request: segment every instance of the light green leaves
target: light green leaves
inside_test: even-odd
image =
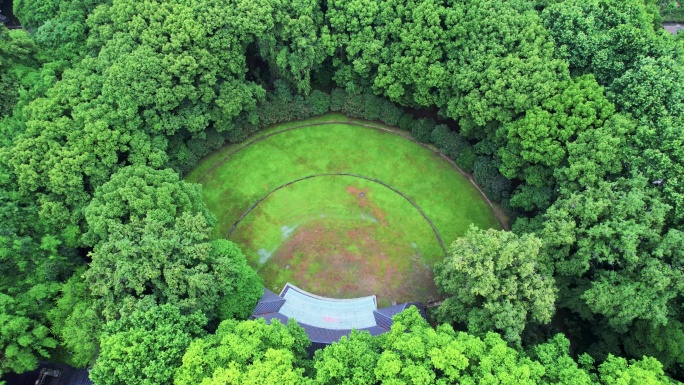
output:
[[[556,290],[550,267],[544,256],[540,253],[541,241],[532,234],[518,235],[508,232],[471,228],[465,236],[456,240],[451,246],[448,257],[436,267],[435,281],[442,292],[449,296],[439,310],[439,316],[443,322],[458,322],[466,324],[472,333],[483,334],[491,330],[501,331],[508,342],[520,344],[520,335],[528,322],[548,323],[555,312],[555,304]]]

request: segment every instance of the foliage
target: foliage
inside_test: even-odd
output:
[[[545,370],[540,364],[520,355],[512,349],[495,333],[488,333],[483,339],[461,332],[455,332],[449,325],[439,325],[436,330],[429,326],[413,306],[395,317],[391,332],[381,337],[371,340],[365,333],[353,333],[350,337],[332,345],[317,353],[314,359],[316,371],[315,384],[362,383],[366,384],[395,383],[447,384],[452,383],[500,383],[537,384]]]
[[[62,285],[60,297],[56,300],[55,305],[48,313],[48,318],[52,325],[52,333],[59,338],[62,345],[68,353],[66,363],[75,367],[86,367],[94,364],[99,348],[99,339],[104,321],[95,308],[93,299],[90,295],[86,281],[84,281],[82,276],[85,270],[85,265],[75,271],[73,275]]]
[[[304,370],[300,366],[304,364],[306,349],[310,342],[303,329],[292,320],[286,326],[275,320],[269,325],[262,319],[243,321],[226,320],[222,322],[215,333],[192,342],[183,356],[181,365],[174,376],[174,383],[178,385],[211,384],[259,384],[276,382],[287,384],[299,384]]]
[[[181,181],[178,175],[170,169],[162,170],[157,170],[144,166],[130,166],[121,169],[113,175],[109,181],[97,189],[85,212],[86,220],[88,224],[88,231],[84,236],[85,244],[96,245],[102,241],[107,241],[110,233],[117,226],[138,222],[147,219],[171,225],[181,213],[201,214],[210,227],[214,221],[213,217],[205,207],[201,197],[201,186]]]
[[[450,130],[446,125],[440,124],[433,129],[430,140],[439,148],[442,153],[452,158],[459,167],[462,170],[467,173],[473,172],[474,163],[476,162],[475,152],[469,142],[462,136],[455,132]]]
[[[548,188],[554,190],[556,186],[554,182],[553,172],[567,161],[567,146],[582,133],[602,127],[605,121],[614,114],[614,106],[603,96],[603,89],[596,82],[590,74],[559,85],[561,92],[543,101],[540,106],[529,109],[523,118],[505,125],[496,133],[503,144],[498,150],[498,155],[501,160],[499,167],[502,174],[509,179],[521,179],[526,183],[518,189],[524,193],[524,188],[539,189]],[[520,196],[511,201],[513,206],[521,207],[528,211],[532,208],[545,209],[549,200],[537,201],[529,199],[522,200]]]
[[[445,45],[446,59],[446,78],[450,80],[446,85],[440,88],[438,105],[444,108],[445,115],[458,121],[464,135],[479,136],[481,128],[493,122],[508,123],[521,114],[557,93],[562,82],[568,80],[567,62],[554,58],[554,45],[537,13],[522,2],[499,2],[483,1],[456,2],[456,7],[462,7],[463,17],[446,18],[447,27],[456,32]]]
[[[57,341],[50,337],[49,330],[47,326],[36,321],[33,316],[32,309],[26,306],[28,305],[0,292],[0,352],[3,358],[0,362],[0,374],[10,371],[20,373],[37,368],[39,359],[49,357],[49,349],[56,347]]]
[[[425,118],[420,118],[413,124],[411,128],[411,132],[414,138],[419,141],[425,143],[431,141],[432,132],[434,129],[436,124],[435,124],[434,120]]]
[[[542,21],[557,44],[558,56],[568,61],[572,73],[577,75],[592,73],[601,85],[608,86],[636,63],[640,57],[658,57],[665,48],[661,43],[661,39],[655,29],[660,27],[655,22],[657,10],[644,6],[644,0],[628,0],[624,1],[606,0],[567,0],[549,5],[542,13]]]
[[[95,197],[86,210],[91,240],[97,240],[91,253],[92,262],[84,276],[91,292],[97,299],[98,306],[107,320],[114,320],[125,314],[136,301],[150,296],[157,304],[172,303],[183,311],[203,311],[210,320],[232,317],[246,317],[261,293],[258,275],[247,266],[243,253],[233,244],[225,240],[209,240],[211,225],[207,220],[212,218],[201,200],[199,186],[183,182],[170,170],[159,171],[143,167],[127,167],[113,175],[111,180],[96,191]]]
[[[9,188],[11,184],[0,180],[0,269],[3,273],[0,277],[0,358],[0,374],[9,371],[22,372],[35,369],[38,365],[39,360],[49,358],[51,349],[57,347],[57,342],[50,333],[50,326],[46,315],[59,291],[61,281],[70,275],[77,261],[69,248],[63,246],[61,241],[55,237],[41,232],[41,226],[36,221],[35,206],[18,198],[17,194]],[[3,170],[0,166],[0,176]]]
[[[10,31],[2,24],[0,24],[0,118],[10,114],[18,96],[21,78],[26,75],[36,63],[33,59],[36,49],[35,43],[25,31],[19,30]]]
[[[481,335],[493,330],[501,331],[507,341],[520,345],[520,335],[528,322],[549,323],[555,311],[554,304],[556,297],[556,291],[548,262],[540,252],[541,242],[534,234],[526,234],[519,236],[513,233],[494,230],[480,230],[472,226],[464,237],[457,239],[450,247],[448,257],[435,268],[435,281],[441,292],[448,296],[439,309],[439,318],[444,322],[459,322],[467,324],[469,331]]]
[[[561,306],[568,307],[586,319],[591,319],[600,314],[608,319],[608,325],[617,330],[625,333],[635,320],[647,320],[654,325],[665,325],[668,321],[673,301],[680,296],[683,282],[680,269],[680,238],[675,230],[666,231],[663,227],[670,207],[659,200],[656,192],[647,186],[647,181],[642,177],[637,176],[627,179],[621,178],[613,182],[602,181],[595,187],[564,194],[547,210],[540,235],[544,241],[544,251],[555,263],[556,277],[561,288],[559,300]]]
[[[91,254],[92,261],[88,270],[84,275],[90,290],[97,299],[98,305],[107,320],[114,320],[126,314],[134,303],[149,296],[159,304],[172,303],[184,311],[202,310],[210,320],[223,319],[234,316],[247,317],[260,295],[260,280],[254,271],[247,267],[244,256],[233,243],[223,240],[208,241],[209,230],[205,219],[201,214],[193,215],[187,212],[177,216],[173,225],[149,218],[123,225],[112,226],[107,240],[99,243]]]
[[[272,72],[271,79],[286,79],[300,92],[307,94],[311,91],[310,76],[313,69],[320,65],[326,56],[319,38],[323,15],[317,0],[297,0],[269,3],[273,8],[273,14],[271,18],[273,25],[273,29],[258,36],[258,43],[261,55],[269,64],[269,68]]]
[[[481,186],[487,197],[495,201],[499,202],[510,197],[511,189],[511,182],[500,173],[497,166],[497,162],[488,157],[482,156],[476,159],[473,166],[473,176],[479,185]]]
[[[453,37],[449,29],[444,29],[442,24],[459,13],[461,7],[445,7],[440,1],[390,0],[381,1],[357,0],[337,0],[328,2],[326,14],[326,25],[323,29],[321,39],[335,71],[333,78],[338,85],[354,93],[371,92],[384,95],[404,105],[417,104],[427,106],[434,104],[433,87],[438,87],[446,82],[446,73],[440,60],[444,54],[443,42]]]
[[[97,384],[110,385],[123,384],[157,385],[170,384],[176,370],[180,365],[182,356],[192,340],[202,334],[206,319],[201,312],[183,316],[179,309],[170,304],[150,307],[141,306],[128,316],[107,324],[101,337],[101,349],[96,363],[90,373],[90,378]]]
[[[600,341],[591,349],[602,362],[595,365],[585,356],[571,362],[566,343],[557,338],[535,353],[545,372],[507,356],[506,364],[527,373],[530,381],[593,383],[666,382],[659,364],[644,354],[656,356],[670,373],[682,374],[682,225],[684,221],[684,154],[681,86],[684,50],[680,40],[662,31],[659,10],[667,17],[682,13],[678,3],[664,0],[426,0],[232,1],[204,0],[14,0],[14,9],[25,30],[0,29],[0,264],[6,274],[0,277],[2,370],[27,370],[48,354],[66,357],[72,365],[87,366],[98,352],[102,322],[128,316],[143,304],[175,302],[183,318],[201,309],[214,324],[224,317],[245,316],[260,293],[258,278],[233,244],[210,239],[212,220],[202,204],[199,188],[183,183],[168,168],[187,173],[203,157],[226,142],[241,141],[265,126],[309,117],[331,110],[408,129],[422,142],[432,142],[466,172],[472,172],[490,197],[516,208],[518,242],[533,231],[543,244],[537,256],[550,259],[569,333],[581,353],[585,335]],[[430,367],[405,349],[412,334],[402,332],[395,347],[375,345],[356,334],[345,343],[363,353],[368,365],[381,369],[363,374],[363,381],[409,382],[456,381],[446,365]],[[249,366],[223,367],[217,381],[264,383],[302,380],[300,357],[281,348],[267,352]],[[442,172],[428,167],[417,177],[395,181],[417,196],[450,203],[445,190],[423,182]],[[440,229],[454,229],[455,215],[426,210]],[[265,166],[273,153],[263,153],[253,162],[274,175],[293,175],[285,167]],[[450,128],[405,114],[393,103],[412,108],[418,117],[438,115]],[[354,378],[356,372],[326,360],[327,373],[341,373],[339,378]],[[377,167],[395,170],[414,160],[397,157]],[[230,184],[231,191],[255,186],[250,181]],[[246,167],[234,167],[224,175],[244,175]],[[394,145],[389,139],[382,148],[385,157]],[[397,361],[408,365],[397,373]],[[631,360],[615,357],[625,351]],[[350,368],[361,367],[349,357]]]

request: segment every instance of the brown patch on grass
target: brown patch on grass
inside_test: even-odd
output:
[[[387,226],[386,215],[385,211],[378,206],[372,202],[370,188],[363,188],[363,189],[353,186],[347,186],[346,191],[352,195],[356,200],[357,205],[364,210],[367,215],[369,215],[379,221],[383,226]]]
[[[384,243],[378,235],[377,230],[380,224],[363,224],[358,227],[342,229],[328,228],[325,221],[315,221],[297,229],[288,240],[267,263],[268,269],[274,273],[290,265],[289,276],[293,283],[316,294],[336,298],[350,298],[376,294],[381,306],[388,306],[394,301],[399,303],[409,301],[426,301],[437,295],[433,280],[432,269],[419,267],[424,265],[419,255],[406,244],[406,247]],[[268,284],[282,286],[286,282],[267,282]],[[411,261],[417,258],[417,264]],[[299,257],[293,259],[293,254]]]

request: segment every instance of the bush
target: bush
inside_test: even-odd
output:
[[[346,115],[351,117],[360,118],[365,118],[365,109],[366,97],[365,95],[355,94],[347,92],[343,105],[342,112]]]
[[[211,128],[206,131],[206,135],[205,144],[208,148],[212,150],[216,150],[222,147],[225,142],[225,138],[223,134],[218,133],[215,129]]]
[[[197,156],[190,151],[185,143],[172,139],[168,148],[172,149],[169,155],[169,166],[182,175],[183,175],[190,171],[195,166],[199,159]]]
[[[409,131],[411,130],[413,125],[414,125],[414,121],[413,116],[407,113],[404,113],[400,118],[398,122],[398,125],[401,129]]]
[[[462,170],[467,173],[472,173],[474,169],[474,165],[477,158],[476,154],[471,146],[467,146],[460,151],[456,157],[452,158],[458,166]]]
[[[435,127],[435,122],[433,119],[425,118],[420,118],[412,125],[411,132],[414,138],[419,141],[425,143],[429,143],[431,140],[432,132]]]
[[[469,173],[473,173],[473,166],[477,157],[476,156],[473,146],[463,137],[457,133],[452,131],[445,125],[437,125],[433,130],[431,136],[432,141],[440,150],[444,154],[452,158],[457,165],[465,172]]]
[[[264,124],[264,123],[261,119],[258,125],[253,124],[248,121],[246,117],[241,116],[236,119],[235,123],[235,127],[231,130],[225,133],[226,140],[232,143],[240,142],[246,139],[251,133],[255,132],[269,124],[273,124],[278,122],[277,120],[271,123]],[[269,115],[268,119],[271,119],[275,117],[275,115]]]
[[[370,94],[365,94],[362,98],[363,103],[361,113],[363,118],[369,120],[378,120],[383,106],[385,101],[384,99],[374,95]]]
[[[197,158],[201,158],[208,154],[212,149],[207,146],[205,139],[194,138],[188,141],[187,144],[188,150],[194,154]]]
[[[371,94],[359,94],[351,93],[341,89],[333,89],[330,99],[330,110],[342,112],[347,116],[369,120],[378,120],[389,102],[382,98]]]
[[[486,157],[478,157],[473,164],[473,175],[475,179],[487,196],[493,201],[500,202],[504,199],[510,197],[511,188],[512,186],[510,180],[506,179],[499,171],[497,164],[492,158]]]
[[[339,112],[343,111],[345,101],[348,93],[344,90],[339,88],[336,88],[332,90],[330,97],[330,111]]]
[[[399,122],[400,118],[402,117],[403,111],[393,103],[390,101],[383,99],[383,103],[380,107],[379,115],[379,119],[384,123],[391,126],[396,126]]]
[[[331,97],[327,94],[318,90],[314,90],[306,99],[306,103],[310,111],[312,116],[319,115],[326,113],[330,110],[331,104]]]

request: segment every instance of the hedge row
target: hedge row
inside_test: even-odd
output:
[[[510,181],[500,174],[492,156],[484,156],[465,138],[445,125],[436,123],[433,119],[427,118],[416,119],[387,99],[370,94],[354,94],[341,89],[335,89],[329,94],[316,90],[308,96],[293,95],[287,87],[276,82],[275,90],[268,93],[266,97],[252,113],[242,115],[236,119],[232,128],[222,132],[211,129],[207,130],[204,138],[191,138],[187,135],[176,135],[169,145],[172,150],[170,166],[182,174],[192,169],[201,158],[224,145],[225,142],[233,143],[243,141],[250,135],[265,127],[280,123],[296,120],[302,120],[329,112],[339,112],[350,117],[382,122],[411,132],[413,137],[420,142],[433,144],[444,154],[452,159],[464,172],[471,173],[490,199],[498,202],[505,201],[509,198],[512,187]]]

